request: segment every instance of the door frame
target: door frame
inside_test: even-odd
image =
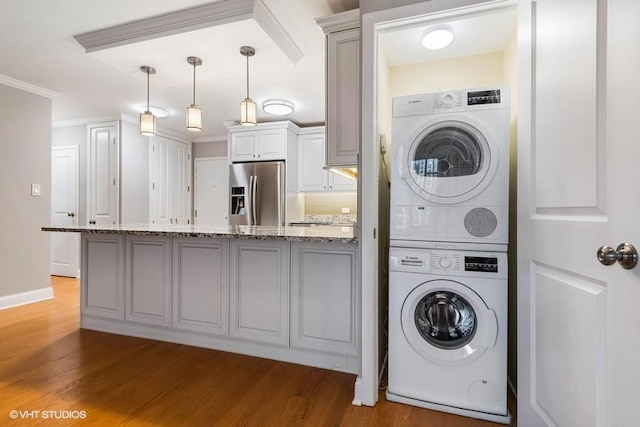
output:
[[[80,149],[79,145],[66,145],[62,146],[51,146],[51,152],[58,151],[74,149],[76,161],[75,176],[75,182],[76,182],[74,194],[74,208],[75,216],[73,220],[75,226],[79,223],[79,197],[80,161]],[[75,252],[76,258],[75,262],[76,268],[75,277],[80,279],[80,245],[79,236],[69,233],[68,238],[73,240],[76,247]],[[50,266],[51,267],[53,261],[53,257],[51,257]],[[52,165],[52,176],[53,174],[53,163]],[[51,196],[53,202],[53,193]],[[51,210],[51,214],[53,214],[52,209]]]
[[[379,301],[378,252],[379,238],[378,167],[380,161],[379,136],[377,131],[378,99],[378,32],[419,22],[441,21],[467,14],[496,10],[516,6],[518,0],[434,0],[395,8],[361,14],[362,61],[361,102],[361,137],[359,149],[358,212],[358,223],[360,224],[358,260],[360,267],[361,302],[362,306],[361,373],[356,382],[354,404],[361,405],[374,406],[378,400],[379,356]]]

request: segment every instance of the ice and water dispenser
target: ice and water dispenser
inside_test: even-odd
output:
[[[245,199],[245,187],[239,186],[241,187],[231,187],[231,215],[244,215],[245,213],[246,202]]]

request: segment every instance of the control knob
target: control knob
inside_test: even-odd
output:
[[[448,268],[450,267],[452,263],[451,259],[445,256],[443,256],[443,257],[439,259],[439,265],[443,268]]]

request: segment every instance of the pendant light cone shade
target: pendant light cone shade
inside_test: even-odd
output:
[[[240,124],[244,126],[257,126],[256,107],[256,103],[250,98],[249,93],[249,57],[255,55],[255,49],[249,46],[244,46],[240,48],[240,53],[247,58],[247,91],[246,98],[240,103],[241,109],[241,115]]]
[[[191,56],[187,58],[187,62],[193,66],[193,101],[191,105],[186,109],[186,126],[187,130],[194,131],[202,131],[202,124],[201,111],[196,104],[195,96],[196,92],[196,67],[202,64],[202,60],[199,58]]]
[[[147,108],[145,112],[140,115],[140,132],[142,135],[151,136],[156,134],[156,117],[150,112],[149,107],[149,78],[150,74],[155,74],[156,72],[155,68],[148,66],[141,66],[140,68],[147,76]]]

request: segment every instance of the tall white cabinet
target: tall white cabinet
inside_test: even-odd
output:
[[[91,225],[104,225],[136,223],[177,224],[188,224],[192,223],[191,212],[191,145],[185,141],[159,135],[148,137],[139,134],[137,121],[126,116],[122,116],[117,120],[87,124],[87,223]]]
[[[119,220],[119,153],[120,141],[119,122],[115,121],[89,125],[87,129],[88,137],[88,160],[87,169],[88,173],[87,184],[87,214],[89,224],[106,225],[117,224]]]
[[[360,132],[360,106],[361,90],[360,73],[361,69],[360,58],[360,37],[359,8],[327,17],[318,19],[317,23],[322,29],[326,36],[326,134],[327,138],[326,151],[326,166],[357,166],[359,148]]]
[[[191,224],[191,145],[161,136],[152,136],[150,140],[150,219],[153,224]]]

